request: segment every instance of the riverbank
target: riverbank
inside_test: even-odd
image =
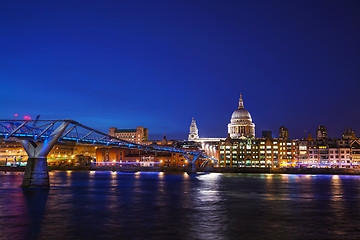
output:
[[[309,174],[316,175],[314,174],[333,175],[360,175],[360,169],[353,169],[345,168],[347,169],[333,168],[232,168],[207,167],[203,168],[197,168],[197,172],[204,172],[227,173],[261,173],[284,174]],[[104,166],[49,166],[49,171],[108,171],[131,172],[135,172],[139,171],[144,172],[185,172],[189,169],[185,168],[173,167],[126,167]],[[18,167],[0,166],[0,171],[7,172],[24,172],[26,167]]]

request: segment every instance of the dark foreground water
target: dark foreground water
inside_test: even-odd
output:
[[[51,188],[47,190],[23,190],[19,187],[22,180],[22,173],[0,173],[0,239],[360,239],[360,176],[283,175],[261,174],[221,174],[215,173],[191,175],[184,174],[97,172],[50,172]]]

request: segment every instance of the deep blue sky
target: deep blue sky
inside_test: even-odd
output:
[[[352,1],[167,1],[1,1],[0,6],[0,79],[1,118],[12,118],[16,112],[22,118],[26,113],[34,117],[40,113],[42,119],[73,119],[107,133],[108,127],[133,128],[139,125],[149,128],[151,138],[159,138],[165,132],[169,138],[186,139],[192,116],[197,120],[201,137],[225,137],[231,114],[237,108],[239,93],[243,93],[245,108],[249,110],[256,125],[256,135],[260,136],[262,130],[272,130],[277,137],[279,126],[284,125],[289,128],[291,138],[304,137],[304,128],[313,133],[319,124],[327,126],[330,137],[339,137],[344,127],[352,127],[360,135],[359,91],[360,87],[360,1]]]

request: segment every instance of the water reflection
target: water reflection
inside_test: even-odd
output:
[[[340,177],[338,175],[334,175],[335,176],[332,176],[331,184],[332,182],[331,191],[331,197],[333,201],[341,201],[343,196],[342,182]]]
[[[200,174],[195,177],[198,181],[196,182],[196,186],[193,192],[192,202],[193,204],[192,211],[189,213],[190,217],[190,223],[192,223],[189,230],[188,235],[189,238],[202,239],[224,239],[223,231],[224,232],[228,231],[226,223],[228,220],[227,210],[226,209],[222,202],[221,191],[220,193],[219,189],[221,185],[220,182],[222,178],[222,174],[216,173],[209,173],[205,174]]]
[[[23,238],[40,239],[186,239],[345,239],[357,239],[360,214],[356,210],[360,205],[360,178],[356,176],[324,176],[265,174],[223,174],[211,173],[204,174],[132,173],[112,172],[50,172],[52,186],[49,191],[23,191],[20,187],[23,176],[15,173],[0,174],[0,239],[19,239]]]
[[[23,190],[23,194],[26,204],[27,213],[29,218],[29,222],[31,222],[31,226],[27,227],[24,235],[32,239],[37,239],[40,237],[42,224],[47,203],[48,196],[49,194],[49,190],[47,189],[30,189],[32,190],[26,189],[28,190]]]

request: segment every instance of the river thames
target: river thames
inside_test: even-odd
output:
[[[24,190],[20,189],[23,173],[0,173],[0,239],[358,239],[360,232],[360,176],[332,175],[240,174],[229,174],[213,173],[189,175],[185,173],[175,174],[151,172],[131,173],[109,172],[60,172],[52,171],[50,175],[51,186],[49,190],[44,189]]]

